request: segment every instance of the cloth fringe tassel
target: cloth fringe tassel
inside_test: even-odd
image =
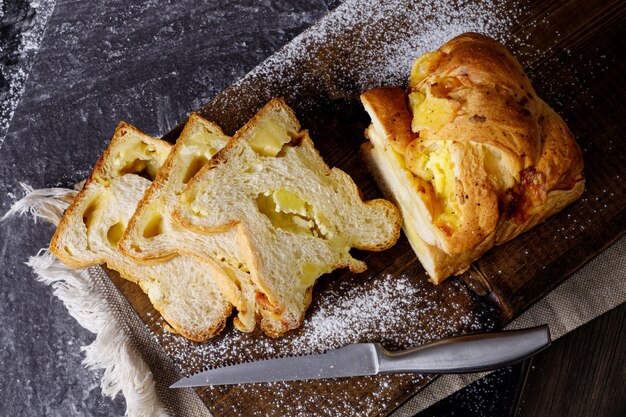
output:
[[[113,398],[121,391],[126,401],[126,415],[133,417],[165,417],[170,415],[159,401],[151,371],[140,355],[133,346],[122,325],[117,322],[107,303],[103,303],[103,296],[94,285],[90,278],[88,269],[74,270],[64,265],[51,254],[48,249],[41,249],[37,255],[30,257],[27,263],[37,275],[39,281],[51,286],[54,294],[62,301],[72,317],[83,327],[96,335],[95,340],[89,345],[81,348],[85,353],[84,365],[91,369],[103,369],[104,373],[101,379],[101,387],[104,394]],[[26,195],[14,203],[11,208],[0,221],[16,214],[20,215],[30,212],[36,221],[39,219],[58,224],[77,191],[61,188],[53,188],[36,190],[26,184],[20,183]]]

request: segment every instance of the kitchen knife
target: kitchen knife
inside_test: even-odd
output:
[[[372,375],[383,373],[465,373],[492,370],[513,364],[529,357],[549,346],[551,342],[548,325],[526,329],[476,334],[441,339],[415,348],[397,352],[386,351],[379,343],[358,343],[327,351],[321,354],[293,357],[286,357],[257,361],[207,370],[183,379],[173,384],[170,388],[177,388],[201,386],[317,379]]]

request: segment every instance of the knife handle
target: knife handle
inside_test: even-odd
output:
[[[492,370],[511,365],[527,358],[535,354],[549,346],[551,342],[548,325],[525,329],[475,334],[443,339],[401,352],[390,352],[376,344],[379,363],[379,373],[417,372],[422,373],[465,373]]]

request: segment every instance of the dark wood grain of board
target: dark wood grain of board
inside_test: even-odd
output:
[[[581,417],[623,417],[626,413],[626,303],[618,307],[555,342],[550,348],[531,359],[516,411],[514,417],[547,417],[558,416]]]
[[[582,198],[552,218],[509,243],[491,250],[467,272],[436,287],[431,284],[404,237],[390,250],[380,253],[359,252],[357,256],[369,265],[368,271],[357,276],[346,271],[337,271],[323,278],[314,291],[314,300],[307,317],[319,309],[319,299],[347,284],[366,288],[385,275],[408,277],[423,299],[441,306],[433,312],[419,316],[420,305],[415,305],[410,313],[419,315],[416,322],[406,321],[407,312],[398,312],[398,320],[405,320],[404,334],[424,334],[423,340],[501,327],[547,293],[623,233],[626,228],[626,195],[623,183],[626,173],[626,157],[623,132],[626,128],[623,77],[626,70],[623,2],[570,0],[554,2],[523,2],[524,15],[511,29],[507,44],[525,67],[540,97],[544,97],[564,118],[583,148],[587,186]],[[360,29],[358,25],[325,43],[312,46],[303,56],[282,63],[283,76],[269,84],[263,71],[249,76],[225,91],[198,112],[232,133],[273,96],[284,96],[299,116],[304,127],[310,129],[316,146],[329,165],[339,167],[352,176],[367,198],[379,197],[380,193],[359,160],[358,149],[369,121],[358,100],[359,91],[353,86],[349,75],[338,73],[337,63],[360,51],[350,42]],[[275,390],[266,385],[201,388],[199,394],[214,416],[251,415],[281,416],[298,409],[307,414],[334,415],[343,410],[352,410],[359,415],[386,415],[433,379],[431,375],[412,376],[399,375],[391,377],[372,377],[341,380],[285,383],[285,389]],[[114,279],[138,313],[157,335],[164,331],[144,295],[133,285]],[[217,366],[228,362],[228,352],[204,364],[181,361],[174,354],[175,348],[163,337],[162,346],[177,362],[184,374],[197,371],[204,365]],[[360,341],[378,341],[393,349],[409,347],[401,334],[391,339],[377,334],[362,334]],[[386,22],[380,30],[393,30],[394,26],[411,24],[399,15]],[[374,394],[388,399],[375,408],[365,408],[364,400]],[[266,346],[274,343],[257,332],[243,337],[262,338]],[[165,138],[175,142],[180,129],[174,129]],[[300,329],[285,336],[287,341],[299,335]],[[228,337],[233,330],[229,327],[219,338]],[[248,359],[263,359],[264,353]]]

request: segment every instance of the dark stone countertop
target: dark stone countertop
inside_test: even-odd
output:
[[[104,149],[119,121],[125,120],[154,135],[166,133],[193,110],[201,106],[339,3],[332,0],[228,1],[212,2],[153,0],[145,2],[134,0],[89,1],[49,0],[17,0],[2,3],[0,32],[2,76],[0,82],[0,213],[4,213],[15,198],[23,195],[18,184],[24,182],[35,187],[68,186],[87,175],[100,152]],[[99,386],[100,373],[83,368],[81,347],[91,342],[94,336],[77,324],[48,286],[39,283],[24,262],[49,242],[53,227],[25,217],[10,219],[0,224],[0,264],[2,268],[0,300],[0,399],[0,416],[122,416],[125,409],[123,398],[110,399],[102,396]],[[508,414],[520,374],[519,367],[500,371],[462,391],[424,415],[452,415],[457,411],[469,416]]]

